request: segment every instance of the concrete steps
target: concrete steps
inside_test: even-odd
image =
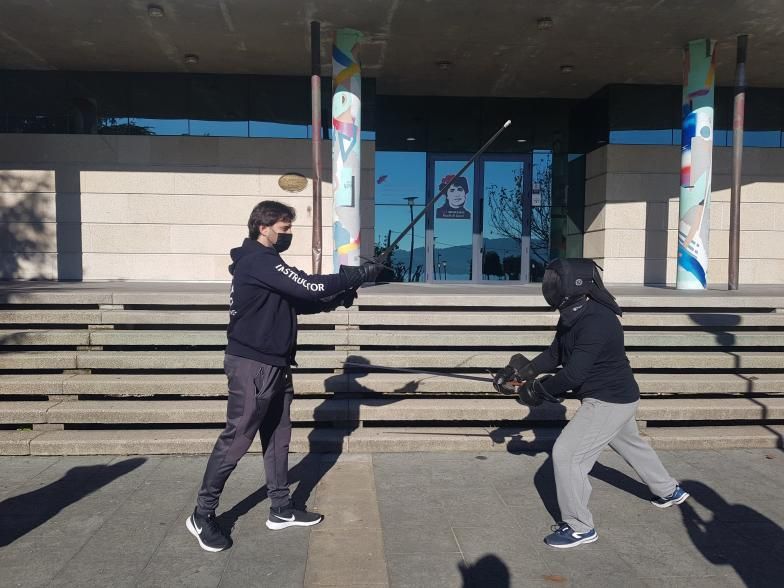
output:
[[[487,327],[531,327],[554,328],[558,317],[557,313],[536,311],[526,312],[511,312],[507,309],[489,309],[483,312],[462,311],[458,312],[426,310],[351,312],[342,309],[331,313],[300,316],[299,323],[305,329],[313,325],[350,325],[364,327],[412,326],[437,328],[446,326]],[[227,326],[227,308],[212,310],[95,310],[73,309],[28,309],[21,308],[0,310],[0,325],[113,325],[117,326],[150,325],[214,325],[222,327]],[[668,328],[713,328],[717,329],[763,327],[784,327],[784,313],[766,312],[679,312],[669,309],[664,312],[626,312],[620,320],[626,329],[663,327]]]
[[[546,347],[552,340],[554,332],[537,330],[516,331],[510,330],[384,330],[302,329],[298,338],[301,347],[316,346],[324,347],[355,346],[361,348],[403,348],[407,347],[426,348],[475,347],[492,346],[512,349],[520,347]],[[36,346],[167,347],[225,347],[227,340],[224,330],[84,329],[2,329],[0,333],[0,346]],[[725,330],[700,332],[688,331],[669,332],[658,331],[630,331],[625,334],[626,348],[647,347],[665,347],[669,348],[694,347],[784,347],[784,331],[743,331]]]
[[[136,351],[28,351],[0,353],[0,370],[66,370],[70,369],[121,370],[223,370],[223,351],[140,350]],[[336,370],[341,368],[345,361],[392,367],[439,369],[459,372],[463,370],[483,371],[487,369],[496,369],[505,365],[511,354],[510,350],[491,351],[471,350],[457,350],[449,351],[427,350],[406,351],[370,350],[340,351],[304,349],[296,355],[300,369]],[[646,351],[627,352],[633,369],[732,370],[784,370],[782,351],[702,351],[693,353],[674,351]],[[521,347],[513,349],[530,357],[535,356],[541,349]]]
[[[222,372],[228,292],[226,284],[75,284],[15,283],[0,287],[0,451],[40,454],[209,452],[225,415],[226,380]],[[492,391],[487,370],[501,368],[515,351],[533,357],[551,342],[557,315],[546,311],[538,286],[392,285],[363,289],[355,307],[326,314],[300,316],[300,350],[294,376],[296,396],[292,417],[297,426],[293,447],[359,451],[470,450],[520,450],[549,443],[578,406],[575,401],[540,407],[533,412]],[[638,416],[653,443],[687,447],[727,443],[751,446],[772,446],[784,417],[784,288],[757,287],[738,292],[676,292],[670,289],[621,287],[614,289],[623,308],[628,355],[643,394]],[[359,364],[455,373],[470,377],[406,373],[344,365],[345,361]]]
[[[533,409],[521,405],[510,398],[493,398],[473,399],[395,398],[390,397],[370,399],[298,399],[292,406],[292,421],[301,423],[336,422],[358,425],[383,422],[407,422],[411,423],[472,421],[477,422],[528,421],[561,421],[570,419],[579,407],[579,401],[568,400],[562,404],[547,403]],[[224,400],[104,400],[98,401],[80,400],[76,401],[42,401],[0,402],[0,424],[37,424],[41,423],[73,425],[94,424],[223,424],[227,405]],[[637,417],[642,421],[659,421],[784,420],[784,398],[728,398],[724,399],[641,399]]]
[[[558,427],[523,428],[460,427],[369,427],[358,429],[322,429],[294,428],[290,447],[292,452],[357,452],[471,451],[476,452],[501,451],[542,451],[550,447],[560,431]],[[0,431],[0,455],[67,455],[198,454],[210,453],[220,431],[216,428],[192,429],[20,431]],[[784,437],[784,425],[733,425],[709,427],[679,427],[644,430],[644,436],[655,448],[675,450],[680,449],[741,448],[781,448]],[[261,444],[253,443],[250,452],[258,452]]]
[[[62,395],[81,396],[138,397],[171,396],[185,397],[226,396],[226,379],[223,373],[95,374],[0,374],[0,396],[57,396]],[[368,394],[473,395],[494,395],[488,382],[464,380],[444,376],[386,373],[360,374],[333,374],[300,372],[294,375],[295,395]],[[784,374],[768,373],[696,374],[666,374],[644,373],[636,376],[642,395],[705,395],[784,394]],[[483,378],[482,374],[465,372],[465,376]]]

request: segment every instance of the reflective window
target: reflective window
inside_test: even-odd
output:
[[[131,84],[130,93],[130,112],[129,129],[132,134],[161,135],[185,135],[189,134],[187,110],[189,86],[187,77],[182,75],[149,74]]]
[[[674,144],[673,137],[673,133],[674,129],[659,129],[657,130],[616,130],[610,131],[610,143],[617,144],[640,144],[669,145]]]
[[[426,152],[377,151],[375,161],[375,236],[376,246],[383,249],[387,243],[395,239],[400,233],[424,207],[426,194]],[[391,264],[395,269],[399,281],[408,281],[410,276],[411,281],[422,281],[424,277],[425,253],[425,221],[424,216],[416,225],[411,233],[405,236],[402,242],[392,255]]]
[[[191,78],[190,89],[190,117],[189,133],[194,136],[249,137],[248,81],[244,76],[199,75]]]

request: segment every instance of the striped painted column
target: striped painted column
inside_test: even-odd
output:
[[[361,116],[361,80],[358,56],[359,42],[362,36],[360,32],[352,29],[342,29],[337,32],[333,48],[332,153],[333,210],[333,233],[334,239],[333,262],[334,272],[342,265],[360,265],[360,226]]]
[[[715,63],[715,42],[707,38],[689,42],[684,51],[682,122],[682,143],[676,288],[681,289],[706,289],[708,281],[711,183],[713,138]]]

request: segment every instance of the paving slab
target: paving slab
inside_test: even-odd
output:
[[[678,508],[656,509],[642,495],[646,490],[630,467],[611,451],[604,452],[591,476],[593,488],[591,503],[600,537],[597,542],[574,550],[555,551],[541,543],[550,526],[541,491],[548,489],[543,471],[552,468],[545,452],[528,454],[475,452],[318,455],[291,454],[292,482],[315,485],[312,507],[324,506],[330,516],[320,527],[272,532],[262,526],[267,510],[262,463],[258,455],[244,458],[228,481],[219,510],[221,522],[233,521],[234,547],[222,554],[203,553],[184,527],[206,464],[205,456],[29,457],[0,457],[0,529],[20,529],[0,552],[4,586],[80,585],[155,586],[468,586],[539,587],[550,586],[765,587],[778,585],[784,566],[773,554],[784,550],[784,512],[779,506],[782,451],[777,449],[659,450],[664,465],[688,487],[693,496]],[[377,507],[376,523],[341,515],[340,511],[359,513]]]

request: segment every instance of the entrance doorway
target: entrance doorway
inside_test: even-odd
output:
[[[425,275],[427,282],[474,282],[494,283],[511,281],[528,284],[530,277],[530,235],[532,171],[532,155],[483,155],[458,178],[453,176],[469,160],[471,156],[453,155],[429,155],[427,169],[427,198],[429,203],[444,185],[450,185],[446,193],[426,216]]]

